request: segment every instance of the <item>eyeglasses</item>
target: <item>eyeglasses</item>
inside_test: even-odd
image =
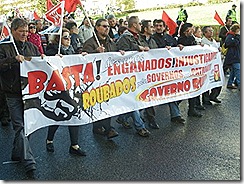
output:
[[[70,39],[72,37],[70,36],[63,36],[62,38],[66,40]]]
[[[109,28],[111,26],[107,25],[99,25],[105,28]]]
[[[29,29],[36,29],[36,26],[29,26]]]
[[[159,24],[155,24],[155,27],[159,27],[157,26],[161,27],[164,25]]]

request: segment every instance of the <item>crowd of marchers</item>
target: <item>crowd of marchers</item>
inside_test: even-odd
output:
[[[125,20],[121,19],[118,20],[114,15],[109,15],[105,18],[94,20],[90,17],[85,17],[81,24],[77,24],[76,20],[68,16],[63,16],[63,26],[60,35],[39,34],[49,26],[41,20],[36,20],[28,21],[22,18],[14,18],[11,22],[10,30],[15,44],[8,42],[0,44],[0,119],[2,126],[7,126],[12,125],[15,135],[11,156],[11,160],[23,162],[27,174],[32,174],[36,169],[36,164],[28,138],[24,134],[24,105],[22,100],[20,70],[20,63],[25,61],[25,57],[32,56],[38,56],[42,57],[47,56],[79,54],[84,56],[88,54],[119,51],[122,55],[127,51],[149,51],[150,49],[163,48],[171,49],[173,47],[178,47],[181,51],[185,46],[206,45],[217,48],[221,52],[222,45],[229,50],[222,57],[223,65],[225,73],[229,77],[226,88],[233,90],[240,90],[240,26],[231,12],[236,8],[233,4],[233,9],[229,11],[224,25],[219,32],[220,44],[213,37],[213,28],[210,26],[199,27],[187,22],[187,14],[183,7],[181,7],[177,21],[177,27],[174,34],[170,36],[168,26],[162,19],[148,20],[141,20],[136,16],[129,17]],[[150,132],[153,129],[161,129],[155,118],[156,114],[153,106],[140,111],[138,110],[116,116],[116,122],[111,122],[111,117],[93,123],[92,132],[110,139],[116,138],[119,134],[111,124],[118,123],[126,129],[134,128],[136,133],[142,137],[152,136]],[[203,117],[202,111],[216,103],[221,103],[220,97],[223,86],[214,88],[196,97],[188,98],[188,116],[199,118]],[[73,155],[85,156],[86,152],[82,150],[79,144],[79,126],[68,126],[70,137],[70,142],[69,153]],[[182,101],[175,101],[167,104],[170,110],[171,123],[185,124],[186,122],[181,113],[179,105]],[[46,140],[46,148],[48,152],[55,152],[55,144],[54,137],[59,125],[53,125],[48,127],[47,135],[44,139]],[[132,118],[133,125],[129,119]]]

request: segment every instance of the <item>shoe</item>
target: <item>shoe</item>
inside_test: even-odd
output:
[[[131,129],[132,127],[128,122],[124,121],[119,118],[118,119],[117,117],[116,122],[120,124],[125,128],[127,129]]]
[[[100,128],[93,128],[93,133],[96,134],[102,135],[106,135],[105,129],[102,127]]]
[[[109,132],[107,134],[107,138],[110,139],[118,136],[119,135],[117,131],[114,130],[116,129],[111,128]]]
[[[139,129],[137,132],[140,136],[144,137],[148,137],[150,134],[150,132],[145,128],[141,128],[143,129]]]
[[[197,117],[202,117],[203,115],[195,110],[190,110],[192,111],[188,111],[188,116]]]
[[[34,177],[34,172],[36,169],[35,164],[30,164],[26,166],[25,167],[26,174],[29,175],[27,176],[31,178]]]
[[[214,105],[209,101],[204,101],[203,104],[206,105]]]
[[[69,152],[69,153],[74,155],[81,156],[86,156],[86,153],[79,148],[77,149],[75,149],[71,146],[70,145]]]
[[[54,147],[53,143],[46,143],[46,150],[49,152],[54,152]]]
[[[237,89],[238,87],[234,85],[227,85],[227,88],[230,89]]]
[[[210,98],[210,101],[212,101],[216,103],[221,103],[221,101],[216,98]]]
[[[205,107],[201,105],[198,105],[194,107],[198,110],[205,110]]]
[[[179,116],[171,118],[171,122],[176,123],[180,123],[185,124],[185,119],[181,118],[181,116]]]
[[[159,125],[156,123],[154,119],[152,119],[149,123],[149,127],[153,129],[159,129]]]

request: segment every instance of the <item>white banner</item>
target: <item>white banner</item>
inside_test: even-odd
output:
[[[22,87],[23,98],[25,106],[24,114],[25,124],[25,134],[28,135],[38,129],[50,125],[81,125],[93,122],[109,117],[136,110],[169,102],[186,99],[197,96],[214,87],[222,86],[224,81],[224,77],[220,52],[215,48],[207,46],[189,46],[180,51],[179,48],[165,49],[152,49],[147,52],[126,52],[123,56],[118,52],[91,54],[85,56],[77,55],[66,55],[61,58],[57,56],[52,56],[41,59],[34,56],[30,62],[23,62],[21,65]]]

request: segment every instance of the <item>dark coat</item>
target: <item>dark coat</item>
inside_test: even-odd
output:
[[[219,38],[221,38],[220,45],[221,47],[225,41],[227,34],[228,30],[229,32],[230,26],[224,25],[226,26],[221,27],[219,34]]]
[[[167,46],[175,47],[177,46],[177,42],[172,36],[168,34],[158,33],[154,33],[152,36],[152,37],[156,42],[159,48],[165,48]]]
[[[147,43],[150,49],[154,49],[159,47],[158,46],[156,42],[152,37],[151,35],[150,38],[147,40],[145,35],[142,35],[142,37]]]
[[[5,43],[1,44],[0,45],[0,82],[3,90],[8,97],[20,97],[22,93],[21,90],[20,69],[20,63],[14,58],[17,56],[13,43]],[[19,53],[20,54],[26,57],[36,56],[40,56],[40,54],[37,47],[33,44],[29,42],[25,42],[15,41],[15,43]]]
[[[240,63],[240,36],[239,34],[235,34],[232,32],[228,32],[227,35],[225,42],[225,47],[228,48],[227,54],[226,54],[225,58],[224,65],[232,65],[234,63]]]
[[[190,46],[197,45],[197,43],[194,37],[192,36],[187,36],[189,37],[185,36],[181,36],[180,38],[179,36],[178,43],[179,44],[181,44],[185,46]]]
[[[115,40],[116,40],[120,37],[119,36],[118,32],[119,26],[117,23],[114,27],[110,27],[109,32],[109,37]]]
[[[56,56],[54,55],[58,54],[58,46],[59,46],[58,44],[54,44],[50,43],[49,45],[48,43],[45,54],[48,56]],[[64,55],[68,55],[75,54],[75,52],[72,46],[71,45],[67,48],[64,48],[61,44],[60,53],[60,54]]]
[[[139,37],[137,38],[135,38],[133,34],[130,31],[126,30],[121,36],[116,43],[118,48],[121,50],[128,51],[140,51],[139,46],[143,46],[144,47],[148,46],[147,42],[142,38],[140,34],[136,35]]]
[[[78,34],[73,33],[72,35],[71,33],[71,44],[76,54],[77,53],[78,54],[79,53],[81,49],[83,44],[80,39]]]
[[[90,38],[86,41],[85,42],[82,49],[83,52],[92,53],[97,53],[97,50],[95,50],[99,47],[97,42],[95,38],[95,36],[94,36]],[[115,42],[112,41],[108,35],[107,38],[104,40],[103,40],[98,37],[98,39],[101,45],[103,45],[105,48],[105,52],[117,52],[118,50],[117,46],[116,46]]]

